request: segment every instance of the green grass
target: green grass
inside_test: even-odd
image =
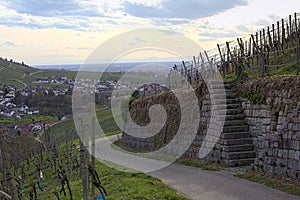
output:
[[[2,79],[2,75],[1,74],[0,80],[0,84],[7,85],[13,85],[17,88],[23,88],[25,87],[24,84],[23,84],[16,80],[11,80],[3,78]]]
[[[111,110],[102,106],[95,106],[101,109],[96,112],[97,118],[98,116],[98,121],[101,127],[105,134],[105,136],[109,136],[117,134],[121,133],[120,132],[120,130],[116,123],[114,122]],[[63,137],[66,130],[76,130],[75,124],[73,118],[57,122],[56,124],[51,127],[52,132],[55,132],[59,137]],[[96,137],[105,137],[99,133],[100,134],[96,134]]]
[[[57,76],[65,76],[69,79],[75,78],[77,73],[76,71],[57,70],[42,70],[38,69],[38,70],[39,71],[32,75],[45,78],[55,78]]]
[[[116,131],[120,130],[120,129],[117,125],[113,118],[112,112],[111,109],[105,109],[97,112],[96,113],[98,120],[99,123],[101,127],[105,134],[106,133]]]
[[[224,78],[224,80],[229,81],[235,80],[237,78],[235,73],[230,73],[232,74],[226,74]]]
[[[106,108],[106,106],[100,104],[96,104],[95,107],[96,110],[98,110]]]
[[[290,75],[296,75],[296,70],[297,72],[296,65],[294,64],[289,64],[291,65],[287,65],[280,68],[275,71],[273,76],[277,76]]]
[[[10,117],[1,116],[0,119],[0,124],[12,125],[19,124],[28,124],[33,122],[38,122],[42,120],[46,120],[51,119],[55,121],[59,120],[57,118],[57,117],[48,116],[38,115],[25,115],[20,119],[18,119]]]
[[[254,170],[250,170],[243,174],[238,174],[235,176],[242,178],[255,182],[260,183],[273,188],[292,194],[300,196],[300,185],[299,181],[294,180],[290,179],[285,179],[278,176],[275,176],[265,175],[261,173],[253,171]]]
[[[106,136],[104,137],[109,137],[115,135],[117,135],[123,132],[120,130],[116,131],[110,132],[103,134]]]

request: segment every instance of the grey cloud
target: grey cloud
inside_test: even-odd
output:
[[[10,47],[16,46],[17,45],[13,42],[9,41],[6,41],[2,43],[1,46]]]
[[[134,40],[135,41],[139,43],[142,43],[146,41],[144,40],[140,37],[135,37]]]
[[[77,48],[77,50],[94,50],[96,48],[88,47],[79,47],[81,48]]]
[[[185,24],[189,23],[190,20],[186,19],[154,19],[152,23],[157,26],[163,26],[178,25]]]
[[[0,24],[5,26],[12,27],[23,27],[33,29],[57,28],[60,29],[68,29],[82,31],[98,30],[98,27],[92,26],[92,21],[88,19],[85,20],[81,18],[75,17],[64,17],[58,18],[52,17],[54,18],[38,17],[30,16],[29,18],[24,16],[24,14],[16,14],[18,15],[4,16],[0,17]]]
[[[221,0],[178,0],[174,1],[170,0],[162,0],[160,7],[151,6],[147,6],[142,4],[127,2],[123,4],[125,12],[137,17],[148,18],[179,18],[194,19],[211,16],[239,5],[245,5],[249,2],[246,0],[225,0],[227,1]]]
[[[20,0],[4,0],[8,8],[16,10],[18,13],[22,13],[29,14],[35,16],[44,16],[48,17],[63,16],[63,15],[68,16],[82,16],[91,17],[100,16],[99,12],[98,11],[95,6],[90,5],[86,0],[84,4],[82,4],[75,0]]]
[[[249,33],[252,31],[250,29],[243,25],[238,25],[236,28],[241,31]]]
[[[239,34],[235,32],[227,32],[223,31],[225,32],[207,32],[199,34],[201,36],[216,38],[231,37],[235,37],[239,36]]]

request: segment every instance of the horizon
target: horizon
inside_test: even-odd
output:
[[[166,61],[158,62],[160,61],[152,62],[147,62],[138,61],[134,62],[127,62],[107,63],[94,63],[86,64],[84,68],[89,71],[95,71],[100,70],[94,67],[100,67],[98,66],[104,67],[103,70],[107,72],[124,72],[129,70],[139,65],[156,64],[161,64],[166,65],[171,68],[172,68],[173,65],[178,64],[181,62],[171,61]],[[77,63],[79,64],[62,64],[38,65],[30,66],[37,69],[45,70],[61,70],[74,71],[78,71],[81,67],[84,64]]]

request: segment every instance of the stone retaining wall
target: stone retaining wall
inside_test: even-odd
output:
[[[249,130],[254,140],[255,150],[257,156],[255,160],[254,167],[255,170],[271,174],[281,175],[287,177],[300,178],[300,103],[295,95],[298,91],[294,87],[299,80],[298,76],[293,78],[278,78],[274,80],[256,81],[245,87],[240,87],[242,92],[244,92],[251,88],[250,93],[255,94],[257,97],[262,96],[265,101],[262,105],[255,102],[255,98],[251,103],[247,98],[243,100],[242,105],[246,118],[247,123],[249,126]],[[282,85],[281,89],[273,84],[278,81],[276,85],[280,86],[280,80]]]
[[[126,127],[122,137],[121,144],[125,147],[131,148],[138,151],[143,152],[147,152],[156,150],[169,143],[177,132],[176,132],[179,126],[180,118],[180,113],[177,114],[179,115],[171,117],[167,120],[167,124],[163,127],[161,131],[152,137],[146,138],[137,138],[130,135],[126,133]],[[200,84],[197,90],[197,94],[199,99],[200,113],[200,121],[198,130],[197,134],[194,139],[187,136],[182,138],[188,144],[190,144],[192,139],[193,140],[190,147],[182,157],[189,158],[198,158],[199,154],[199,149],[206,135],[207,129],[207,123],[210,118],[210,105],[209,94],[205,84]],[[137,104],[142,104],[146,107],[150,107],[153,103],[149,102],[156,102],[157,99],[171,99],[166,92],[165,94],[161,94],[157,97],[155,96],[149,97],[142,102],[138,102],[133,105],[132,109],[141,113],[140,108]],[[217,145],[218,147],[214,148],[212,152],[205,158],[211,161],[216,161],[221,159],[221,153],[219,147],[221,145]],[[172,108],[176,110],[176,105]],[[168,113],[168,107],[167,110]]]
[[[249,126],[249,131],[253,139],[256,154],[256,158],[253,166],[255,170],[267,173],[296,178],[300,178],[300,88],[298,89],[300,82],[300,77],[280,77],[282,78],[255,80],[242,83],[237,83],[237,89],[240,93],[242,101],[242,106],[246,118],[246,122]],[[124,146],[143,151],[152,151],[169,142],[175,133],[174,131],[176,120],[173,120],[173,122],[167,125],[154,137],[143,139],[137,139],[124,133],[121,141]],[[206,127],[210,114],[210,105],[209,96],[206,89],[202,87],[198,92],[201,97],[199,101],[201,105],[200,115],[202,116],[198,132],[189,150],[185,153],[184,157],[191,158],[198,158],[199,149],[206,134]],[[211,161],[222,162],[222,145],[221,138],[213,150],[205,159]]]

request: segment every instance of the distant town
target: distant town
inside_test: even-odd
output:
[[[45,126],[53,124],[58,120],[64,120],[72,117],[71,104],[72,91],[75,83],[75,79],[69,79],[65,76],[58,76],[54,78],[40,78],[33,81],[37,86],[34,86],[21,89],[17,88],[13,85],[4,85],[0,84],[0,118],[1,122],[13,120],[15,122],[13,125],[9,123],[1,123],[0,128],[12,129],[24,133],[28,133],[40,130]],[[94,79],[81,79],[76,85],[77,89],[95,88],[96,104],[101,104],[109,107],[112,94],[113,91],[120,91],[133,88],[138,92],[138,96],[145,96],[159,93],[166,90],[165,86],[155,83],[151,83],[140,85],[124,81],[117,82],[116,80],[101,81]]]

